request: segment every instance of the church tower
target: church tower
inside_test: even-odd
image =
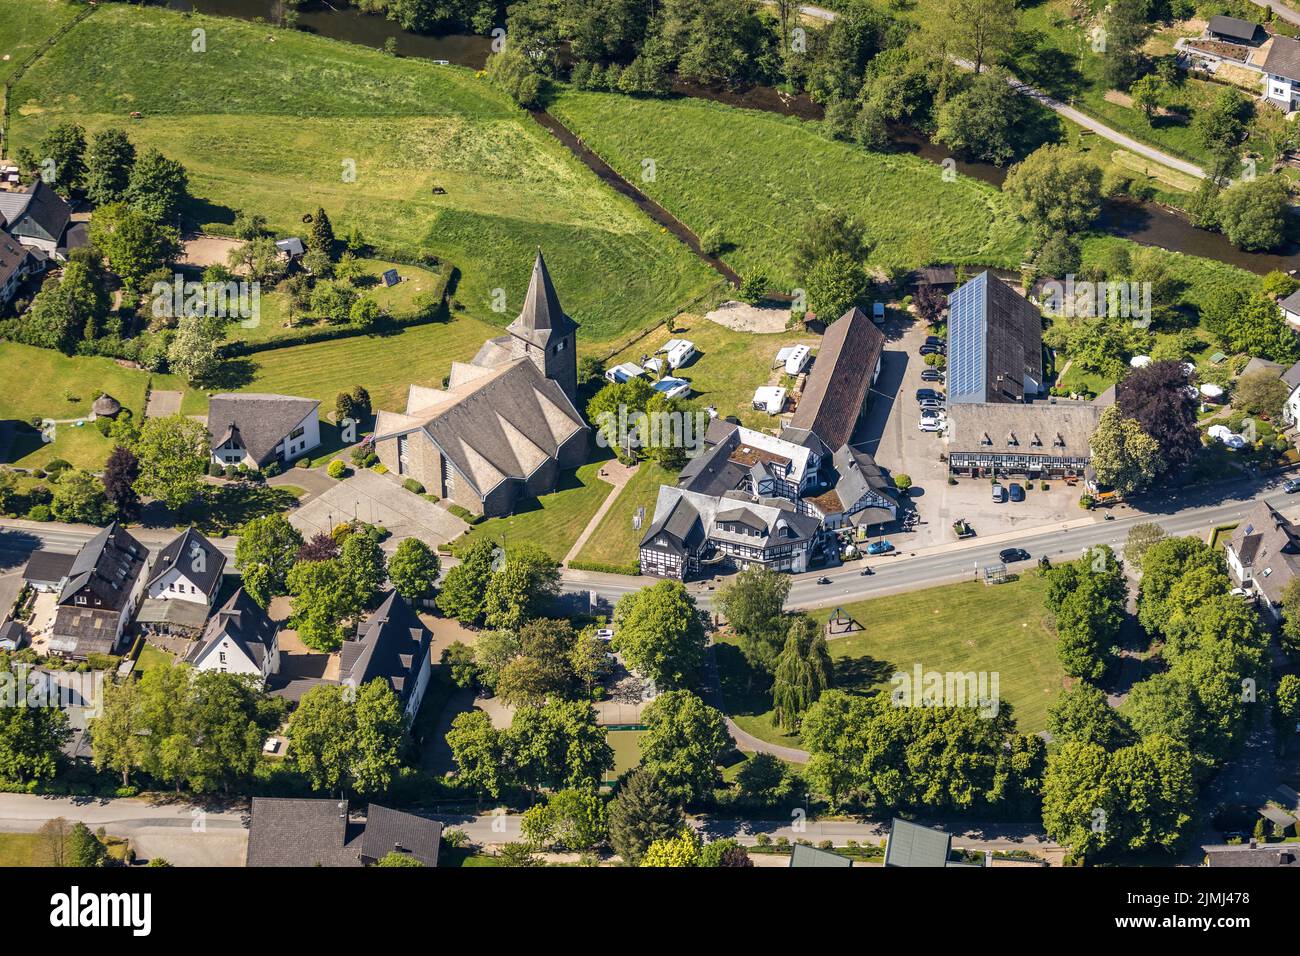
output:
[[[509,326],[512,359],[529,358],[546,377],[556,382],[576,406],[576,333],[578,326],[562,309],[539,248],[522,311]]]

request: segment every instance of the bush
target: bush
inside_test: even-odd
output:
[[[640,574],[639,562],[634,562],[629,565],[624,565],[573,560],[566,565],[572,569],[634,576]]]
[[[346,474],[348,470],[346,465],[341,459],[334,459],[327,465],[327,473],[330,478],[337,480],[341,480]]]
[[[27,519],[40,522],[46,522],[51,520],[51,512],[49,507],[43,504],[39,504],[32,507],[27,514]]]
[[[425,493],[425,488],[421,483],[412,478],[408,478],[401,483],[405,489],[415,494],[421,495]]]
[[[239,472],[238,468],[232,464],[227,464],[224,469],[224,477],[228,480],[233,480],[238,476]]]
[[[294,463],[294,467],[302,469],[307,469],[311,467],[311,463],[309,458],[304,457],[299,459]]]
[[[211,462],[208,467],[208,474],[212,477],[221,477],[223,474],[223,469],[221,465],[215,462]]]

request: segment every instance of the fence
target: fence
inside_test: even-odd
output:
[[[23,76],[28,69],[70,30],[94,13],[99,7],[88,6],[57,30],[20,63],[14,72],[4,84],[2,89],[3,105],[0,109],[0,155],[8,155],[8,144],[11,113],[12,88]]]

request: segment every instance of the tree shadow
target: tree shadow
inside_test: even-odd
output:
[[[876,686],[888,681],[898,668],[889,662],[864,655],[860,657],[834,658],[834,684],[836,688],[852,694],[867,695],[874,692]]]
[[[743,716],[764,714],[772,708],[771,688],[772,680],[770,675],[751,664],[737,646],[727,643],[714,644],[714,656],[721,689],[728,713]]]

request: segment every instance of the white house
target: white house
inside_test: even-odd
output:
[[[1225,545],[1225,556],[1230,576],[1238,586],[1258,598],[1261,604],[1275,617],[1280,617],[1283,592],[1287,584],[1300,575],[1300,530],[1262,499],[1255,504],[1232,533]]]
[[[32,270],[32,260],[28,251],[17,239],[0,229],[0,308],[6,306],[13,298],[22,282]]]
[[[1286,321],[1295,329],[1300,330],[1300,290],[1278,301],[1279,306]]]
[[[52,654],[84,660],[92,654],[114,654],[127,625],[134,615],[144,590],[145,576],[144,572],[149,551],[115,522],[90,539],[74,558],[60,591],[48,648]]]
[[[145,597],[136,620],[141,629],[149,633],[179,634],[196,637],[202,632],[221,584],[226,562],[226,556],[192,526],[179,535],[161,550],[146,582]]]
[[[319,401],[300,397],[261,393],[221,393],[210,398],[207,424],[213,463],[221,465],[245,465],[251,468],[263,468],[273,463],[284,465],[302,456],[320,444],[318,409]]]
[[[395,590],[360,629],[356,640],[345,641],[340,651],[340,681],[357,690],[376,678],[385,681],[397,695],[407,716],[413,717],[417,713],[431,675],[430,651],[432,634]]]
[[[1287,112],[1294,110],[1300,103],[1300,42],[1285,36],[1278,35],[1273,37],[1270,49],[1261,67],[1264,77],[1264,98]]]
[[[201,639],[186,658],[196,670],[256,676],[263,682],[279,670],[280,658],[276,626],[261,608],[241,587],[209,621]]]

